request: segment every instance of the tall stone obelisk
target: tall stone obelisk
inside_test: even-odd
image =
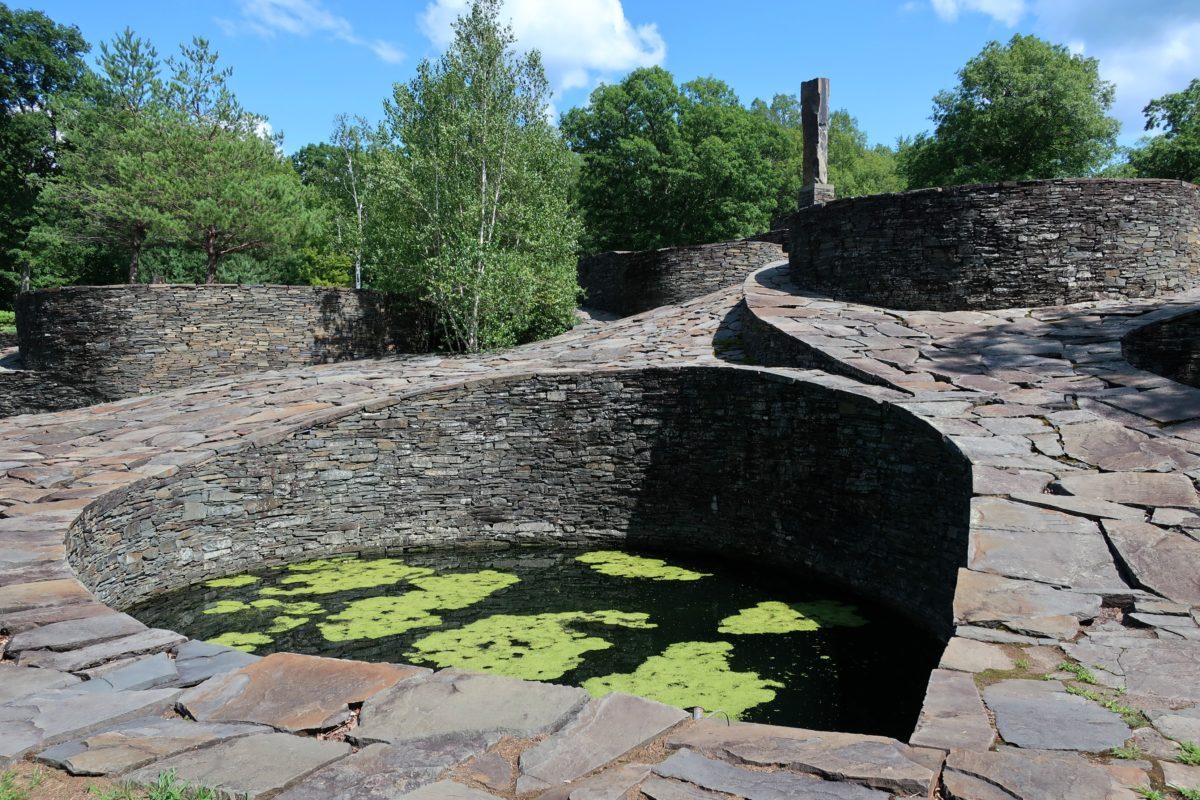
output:
[[[830,82],[828,78],[815,78],[801,84],[801,118],[804,141],[803,160],[803,185],[800,191],[798,203],[800,208],[832,201],[835,197],[834,187],[828,182],[828,139]]]

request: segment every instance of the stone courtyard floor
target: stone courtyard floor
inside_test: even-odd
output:
[[[783,265],[773,263],[727,291],[613,322],[590,322],[554,340],[476,358],[408,357],[255,374],[73,411],[0,420],[0,629],[6,636],[0,672],[0,765],[28,758],[81,775],[146,782],[168,769],[189,781],[252,797],[462,799],[537,797],[588,800],[644,795],[655,800],[934,797],[974,800],[1134,798],[1136,787],[1175,785],[1200,789],[1200,772],[1177,742],[1200,742],[1200,391],[1133,368],[1121,356],[1120,337],[1133,328],[1200,308],[1200,291],[1161,300],[983,312],[901,312],[832,301],[794,291]],[[151,629],[97,601],[65,562],[64,534],[86,505],[131,483],[337,418],[380,398],[413,396],[474,378],[656,365],[702,365],[774,371],[901,405],[942,431],[973,463],[971,547],[954,596],[956,632],[931,680],[920,720],[910,741],[689,718],[677,709],[621,694],[592,700],[580,689],[463,673],[282,654],[258,657]],[[776,336],[779,365],[749,365],[742,347],[752,333]]]

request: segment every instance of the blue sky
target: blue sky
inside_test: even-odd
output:
[[[777,93],[798,93],[800,81],[819,75],[831,77],[833,107],[849,109],[873,142],[886,142],[927,129],[933,94],[954,84],[956,71],[990,40],[1007,40],[1016,32],[1036,34],[1100,59],[1102,73],[1117,84],[1116,116],[1123,122],[1122,142],[1132,144],[1141,134],[1141,108],[1153,97],[1183,88],[1191,78],[1200,77],[1200,0],[737,0],[504,0],[520,45],[543,50],[559,111],[586,102],[589,91],[600,81],[614,81],[636,66],[660,64],[682,81],[707,74],[726,80],[745,102]],[[42,9],[58,22],[77,24],[94,47],[128,25],[168,55],[193,35],[206,36],[233,70],[232,85],[242,103],[284,133],[287,152],[328,137],[334,116],[344,112],[377,120],[392,83],[407,80],[422,57],[436,57],[449,37],[449,24],[468,0],[200,0],[99,2],[92,0],[18,0],[12,5]]]

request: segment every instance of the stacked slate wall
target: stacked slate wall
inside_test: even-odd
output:
[[[69,537],[69,559],[86,584],[104,601],[122,608],[162,591],[257,567],[317,558],[340,552],[375,552],[452,544],[583,544],[711,554],[787,570],[813,570],[902,611],[937,633],[948,634],[957,569],[965,563],[971,477],[967,460],[934,429],[905,410],[856,394],[754,370],[693,367],[523,376],[486,380],[347,415],[279,440],[224,455],[106,496],[83,512]]]
[[[584,306],[627,316],[662,306],[680,304],[718,290],[740,284],[750,272],[783,257],[782,247],[777,242],[779,235],[769,233],[767,241],[745,240],[645,251],[611,251],[583,258],[578,262],[578,282],[585,292]]]
[[[953,187],[851,198],[802,209],[792,217],[789,259],[794,282],[803,289],[819,292],[840,300],[911,310],[965,310],[1061,305],[1095,300],[1154,297],[1200,286],[1200,187],[1177,180],[1064,179]]]
[[[20,294],[15,302],[21,355],[25,368],[70,385],[88,396],[112,399],[157,392],[239,373],[381,356],[394,352],[424,349],[416,314],[384,294],[329,287],[152,284],[131,286],[69,287]]]
[[[1139,368],[1200,389],[1200,312],[1191,312],[1134,329],[1123,337],[1121,344],[1123,354],[1128,361]]]

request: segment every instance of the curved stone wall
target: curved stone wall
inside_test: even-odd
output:
[[[1146,325],[1132,330],[1121,339],[1121,350],[1126,359],[1136,367],[1160,375],[1196,388],[1200,388],[1200,311],[1192,311]]]
[[[782,246],[771,238],[773,234],[764,234],[767,240],[753,239],[644,251],[611,251],[583,258],[578,262],[578,283],[585,291],[584,306],[627,316],[662,306],[682,303],[723,288],[739,285],[749,272],[783,256]]]
[[[788,568],[815,570],[905,614],[942,636],[949,636],[957,569],[965,564],[971,476],[968,462],[943,436],[910,412],[857,394],[750,369],[688,367],[537,375],[475,382],[347,414],[313,428],[184,468],[175,476],[150,479],[101,499],[84,511],[68,537],[68,558],[85,583],[105,602],[122,608],[160,592],[245,569],[349,552],[470,543],[607,543],[658,550],[715,554]]]
[[[793,279],[800,288],[826,294],[836,299],[913,310],[994,309],[1068,304],[1103,299],[1155,297],[1200,285],[1200,187],[1185,182],[1166,180],[1067,179],[940,188],[846,199],[803,209],[793,216],[789,256]]]
[[[384,294],[329,287],[152,284],[96,287],[65,287],[20,294],[15,302],[21,355],[26,369],[41,372],[87,394],[108,400],[155,392],[243,372],[381,356],[414,345],[413,315]]]

